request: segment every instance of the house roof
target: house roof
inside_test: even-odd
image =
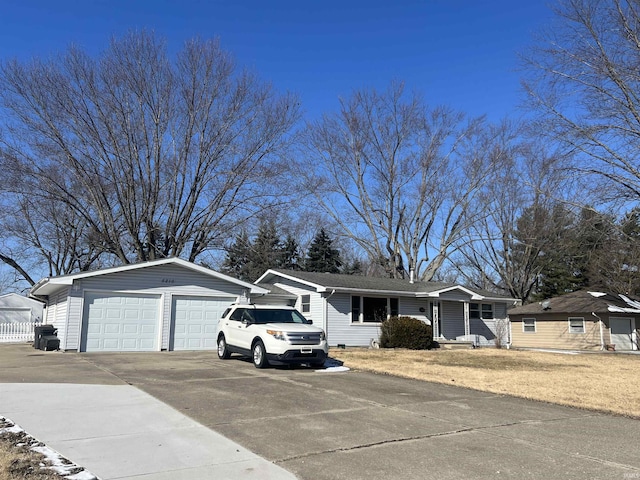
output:
[[[383,294],[394,294],[429,297],[437,297],[443,293],[454,290],[462,291],[470,295],[472,299],[480,300],[489,299],[512,300],[508,297],[505,297],[489,292],[472,289],[454,283],[436,282],[416,282],[412,283],[407,280],[353,275],[312,272],[305,272],[289,270],[270,269],[258,279],[255,283],[269,288],[267,284],[272,283],[275,278],[283,278],[295,281],[316,289],[319,292],[343,291],[356,292],[369,292]]]
[[[0,308],[22,307],[27,306],[32,306],[43,307],[44,303],[40,300],[34,299],[27,297],[14,293],[0,295]]]
[[[162,265],[176,265],[196,271],[202,274],[226,281],[243,287],[249,289],[251,293],[264,294],[269,292],[255,284],[248,283],[220,273],[210,269],[176,257],[170,257],[157,260],[125,265],[103,269],[77,273],[68,275],[44,278],[37,282],[30,290],[30,295],[37,296],[49,295],[60,288],[61,286],[72,285],[75,280],[103,275],[123,272]]]
[[[269,291],[269,296],[277,296],[289,299],[296,299],[297,296],[287,291],[272,284],[264,283],[260,284],[255,284],[262,288]]]
[[[532,303],[508,310],[508,315],[536,315],[558,313],[586,313],[590,312],[599,313],[640,313],[640,302],[634,300],[624,295],[619,295],[602,292],[582,290],[555,297],[536,303]]]

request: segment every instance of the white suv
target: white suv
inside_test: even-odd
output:
[[[219,330],[217,341],[219,358],[227,360],[232,352],[252,357],[255,367],[262,368],[268,366],[270,362],[292,364],[308,364],[316,368],[322,366],[327,358],[328,350],[325,332],[320,328],[316,327],[293,307],[270,305],[234,304],[225,311],[219,323]]]

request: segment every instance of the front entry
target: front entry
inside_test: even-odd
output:
[[[611,343],[615,345],[616,350],[635,350],[636,348],[634,335],[635,325],[635,320],[632,318],[620,318],[612,317],[610,319]]]

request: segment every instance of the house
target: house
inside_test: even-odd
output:
[[[14,293],[0,295],[0,324],[23,323],[34,323],[41,322],[43,317],[44,306],[43,302]]]
[[[44,309],[44,303],[15,293],[0,295],[0,343],[33,341],[35,325],[42,322]]]
[[[30,291],[31,296],[46,302],[45,323],[53,324],[58,330],[61,350],[83,351],[143,351],[216,349],[217,323],[223,311],[232,303],[253,295],[265,295],[267,291],[259,286],[241,281],[177,258],[167,258],[154,261],[42,279]]]
[[[268,295],[251,300],[255,302],[282,303],[295,306],[308,318],[325,329],[330,345],[367,346],[379,339],[381,322],[389,316],[402,315],[415,317],[433,326],[434,338],[441,340],[471,340],[477,343],[494,343],[497,335],[506,343],[507,325],[507,310],[516,300],[488,292],[470,289],[457,284],[433,282],[411,282],[407,280],[272,269],[264,273],[255,283],[261,287],[270,291]]]
[[[617,295],[600,292],[577,291],[536,303],[520,306],[509,310],[511,344],[513,347],[588,350],[603,350],[607,348],[618,350],[638,350],[638,324],[635,318],[640,318],[640,302],[623,295]]]

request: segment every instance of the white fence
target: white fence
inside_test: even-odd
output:
[[[40,323],[30,322],[24,322],[20,323],[0,323],[0,343],[16,343],[34,341],[34,327],[41,324]]]

